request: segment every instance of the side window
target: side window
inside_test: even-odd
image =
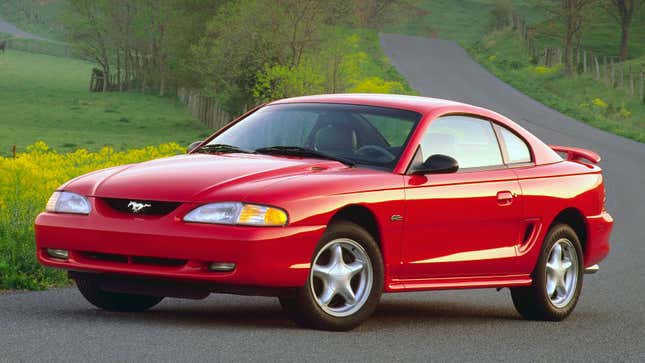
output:
[[[433,120],[426,131],[421,143],[421,149],[423,160],[434,154],[443,154],[453,157],[459,162],[459,169],[503,165],[502,157],[497,139],[491,123],[487,120],[466,116],[446,116]]]
[[[504,127],[500,126],[499,127],[504,145],[505,144],[508,157],[508,164],[519,163],[524,163],[531,162],[531,154],[527,145],[524,140],[523,140],[512,132]]]

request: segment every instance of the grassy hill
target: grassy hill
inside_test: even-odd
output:
[[[472,56],[497,76],[535,99],[573,117],[605,130],[645,143],[645,104],[625,91],[599,82],[586,75],[565,77],[561,66],[551,68],[539,67],[532,63],[519,36],[511,29],[493,31],[495,5],[504,2],[491,0],[420,0],[419,4],[428,12],[425,16],[412,19],[403,19],[398,25],[386,27],[386,31],[456,40],[470,52]],[[582,47],[602,56],[617,56],[620,38],[620,27],[603,9],[594,4],[587,14],[589,18],[583,30]],[[550,20],[546,11],[532,0],[512,0],[511,5],[528,23],[535,37],[538,49],[545,47],[562,47],[557,24]],[[645,66],[645,9],[634,17],[629,47],[629,62],[634,69]]]
[[[480,40],[483,35],[489,33],[494,20],[494,14],[495,4],[501,2],[494,0],[419,0],[418,5],[426,11],[426,15],[420,17],[400,19],[396,24],[386,26],[386,32],[437,37],[443,39],[456,40],[462,44],[469,45]],[[583,30],[582,47],[593,51],[601,55],[617,55],[620,36],[620,27],[606,12],[597,5],[593,5],[588,12],[588,18],[593,20],[587,22]],[[556,35],[559,30],[549,19],[547,11],[533,0],[511,0],[510,2],[519,14],[526,19],[535,32],[540,46],[558,46],[560,42]],[[630,43],[630,56],[635,58],[645,55],[645,11],[641,11],[634,17]]]
[[[13,144],[17,145],[19,151],[40,139],[59,151],[71,151],[81,147],[96,150],[108,144],[119,150],[173,141],[183,144],[202,138],[210,132],[201,123],[190,116],[183,105],[174,99],[136,93],[89,93],[88,88],[92,64],[83,61],[9,50],[0,57],[0,143],[0,155],[9,155]]]
[[[614,88],[593,79],[591,75],[580,75],[572,77],[563,77],[563,67],[542,67],[532,64],[518,35],[511,28],[494,32],[484,37],[481,42],[469,48],[471,55],[498,77],[537,100],[568,115],[597,127],[645,143],[645,104],[636,97],[631,97],[626,90]],[[632,64],[645,65],[645,56],[631,61]]]
[[[62,39],[63,27],[61,19],[65,4],[64,0],[2,0],[0,3],[0,17],[13,24],[21,29],[49,39],[58,40]]]

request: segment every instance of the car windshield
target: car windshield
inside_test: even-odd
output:
[[[217,136],[204,146],[202,151],[233,152],[254,152],[275,155],[297,156],[328,159],[340,161],[350,165],[356,165],[390,170],[394,168],[409,138],[421,117],[419,113],[411,111],[363,105],[296,103],[265,106],[237,123]]]

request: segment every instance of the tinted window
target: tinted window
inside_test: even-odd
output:
[[[399,147],[404,144],[414,125],[414,122],[403,122],[399,119],[380,115],[371,115],[367,114],[363,115],[370,125],[377,130],[379,134],[383,137],[388,144],[388,146]]]
[[[508,163],[522,163],[531,162],[531,155],[528,147],[526,143],[519,137],[509,130],[505,128],[500,126],[501,135],[507,150],[508,158]]]
[[[443,154],[453,157],[458,161],[460,169],[469,168],[494,166],[503,164],[501,152],[491,123],[485,120],[466,116],[445,116],[432,121],[425,133],[421,145],[421,149],[423,160],[434,154]]]
[[[294,103],[286,104],[269,105],[258,110],[215,137],[209,144],[224,144],[236,146],[243,149],[253,150],[277,146],[291,146],[319,151],[337,157],[350,160],[361,166],[371,166],[384,169],[394,168],[409,137],[421,117],[419,113],[403,110],[361,105],[335,104],[316,104]]]

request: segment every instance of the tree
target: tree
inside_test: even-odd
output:
[[[607,13],[617,21],[621,28],[621,39],[619,51],[619,57],[621,61],[626,60],[628,55],[628,46],[630,31],[634,14],[638,8],[642,6],[643,2],[640,0],[603,0],[602,4]]]
[[[574,71],[573,57],[576,44],[576,39],[581,39],[581,35],[586,15],[585,11],[589,5],[597,2],[597,0],[537,0],[538,4],[542,6],[547,12],[551,14],[554,20],[562,23],[564,27],[564,34],[562,34],[564,49],[565,73],[570,76]]]

